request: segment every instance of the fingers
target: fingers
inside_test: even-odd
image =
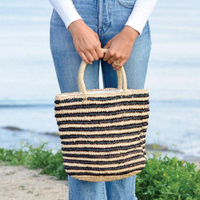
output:
[[[97,34],[94,32],[92,32],[94,37],[93,39],[89,38],[87,38],[88,40],[86,44],[87,45],[82,45],[82,47],[81,51],[82,51],[89,62],[86,63],[91,64],[92,64],[92,62],[96,60],[96,61],[103,57],[104,54],[101,48],[101,43],[99,39],[98,34]]]
[[[119,51],[117,52],[115,52],[109,49],[106,53],[103,58],[103,60],[108,62],[108,64],[112,65],[113,69],[116,70],[120,69],[123,65],[127,61]]]
[[[114,50],[110,48],[109,50],[108,48],[108,50],[105,55],[104,54],[103,60],[109,62],[107,63],[111,64],[116,60],[120,60],[124,59],[123,53],[118,50],[115,50],[114,48]]]
[[[90,63],[87,64],[90,64],[91,63],[91,65],[94,60],[93,56],[92,55],[89,51],[85,51],[84,53],[86,57],[89,61]]]
[[[97,48],[85,48],[78,51],[78,52],[82,59],[83,60],[88,64],[92,64],[93,61],[98,60],[103,57],[104,54],[100,46]]]
[[[89,61],[83,52],[80,52],[79,54],[82,60],[86,62],[87,64],[91,64],[93,63]]]
[[[113,69],[113,70],[117,70],[121,68],[125,63],[126,62],[122,62],[125,60],[118,59],[118,60],[113,61],[111,65],[112,65]],[[124,63],[124,64],[123,65],[123,63]]]
[[[100,47],[96,49],[96,52],[99,58],[103,58],[104,54],[103,49],[102,51],[101,47]]]
[[[75,22],[70,25],[70,31],[72,35],[75,48],[78,53],[82,59],[83,60],[88,64],[92,64],[93,61],[103,57],[103,52],[101,48],[101,43],[99,39],[98,34],[93,31],[90,27],[85,24],[83,20],[76,20]]]
[[[92,54],[93,62],[95,60],[99,60],[99,57],[95,48],[94,50],[90,51],[91,56]]]
[[[121,59],[117,59],[114,55],[113,57],[111,57],[107,60],[108,64],[111,64],[111,66],[114,61],[119,61],[115,63],[120,63],[121,61]]]
[[[127,53],[128,52],[125,52],[118,49],[120,48],[112,48],[114,47],[110,45],[109,42],[108,42],[104,48],[106,49],[107,48],[108,50],[105,55],[104,54],[103,60],[108,62],[108,64],[112,65],[113,69],[113,70],[117,70],[121,68],[125,64],[129,57]]]

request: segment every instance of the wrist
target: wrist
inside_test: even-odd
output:
[[[127,25],[126,24],[122,30],[122,32],[124,32],[129,38],[130,36],[130,39],[134,41],[137,37],[139,34],[139,32],[131,27]]]
[[[84,24],[84,21],[81,19],[77,19],[79,20],[76,20],[70,23],[70,26],[69,24],[68,29],[71,33],[75,30],[77,30],[77,28],[78,28]]]

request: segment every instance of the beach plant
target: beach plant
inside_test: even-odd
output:
[[[23,143],[22,141],[20,144],[20,148],[18,149],[8,149],[0,148],[0,162],[5,162],[5,165],[17,166],[22,165],[29,169],[41,169],[40,175],[41,174],[47,174],[53,176],[54,176],[59,180],[63,180],[67,178],[67,175],[64,169],[63,164],[63,160],[61,150],[57,151],[55,154],[49,149],[45,149],[45,145],[49,144],[47,143],[49,142],[42,142],[41,140],[41,144],[39,147],[35,147],[27,142]]]
[[[26,146],[29,150],[28,157],[25,161],[24,164],[24,166],[30,169],[37,169],[41,168],[42,169],[40,173],[41,174],[47,174],[53,176],[54,176],[59,180],[63,180],[67,178],[67,175],[64,169],[63,164],[63,160],[61,150],[56,152],[55,154],[52,153],[52,149],[50,150],[48,150],[44,148],[47,143],[48,145],[48,142],[44,142],[41,146],[37,147],[34,148],[33,146],[28,143],[26,143],[25,148]]]
[[[139,200],[200,200],[200,171],[195,164],[184,161],[179,161],[176,157],[170,158],[166,155],[163,159],[160,152],[155,152],[148,156],[146,166],[141,173],[137,174],[136,183],[136,194]],[[41,169],[40,174],[47,174],[55,177],[59,180],[67,180],[67,174],[64,169],[63,162],[62,153],[59,149],[55,154],[52,150],[45,149],[45,145],[49,142],[41,142],[41,145],[38,147],[34,147],[27,142],[25,143],[21,143],[20,149],[8,149],[0,148],[0,162],[4,162],[5,165],[23,165],[27,168],[32,169]]]
[[[192,163],[189,163],[185,161],[179,161],[176,157],[170,158],[166,156],[163,158],[161,158],[161,153],[154,153],[152,158],[148,159],[145,167],[142,172],[137,175],[136,182],[136,192],[138,199],[143,200],[149,199],[158,200],[170,200],[185,200],[196,199],[194,200],[200,199],[200,170],[198,170],[196,165]]]

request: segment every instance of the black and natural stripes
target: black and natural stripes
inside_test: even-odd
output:
[[[75,178],[88,181],[110,181],[125,178],[139,173],[145,166],[146,159],[145,146],[145,141],[149,115],[149,95],[148,90],[136,90],[128,89],[125,93],[124,91],[116,92],[112,92],[111,88],[101,90],[103,91],[109,90],[104,93],[98,93],[101,89],[91,91],[84,95],[78,92],[60,94],[56,96],[55,103],[55,115],[59,130],[62,147],[63,161],[66,172]]]

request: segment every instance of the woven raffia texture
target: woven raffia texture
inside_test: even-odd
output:
[[[91,181],[110,181],[122,179],[139,173],[145,166],[146,159],[145,152],[145,140],[149,114],[149,95],[148,90],[136,90],[128,89],[127,91],[113,92],[114,88],[105,88],[107,89],[88,90],[87,94],[83,95],[79,92],[67,93],[57,95],[55,101],[55,115],[59,129],[62,147],[63,161],[66,172],[73,177],[80,180]]]

